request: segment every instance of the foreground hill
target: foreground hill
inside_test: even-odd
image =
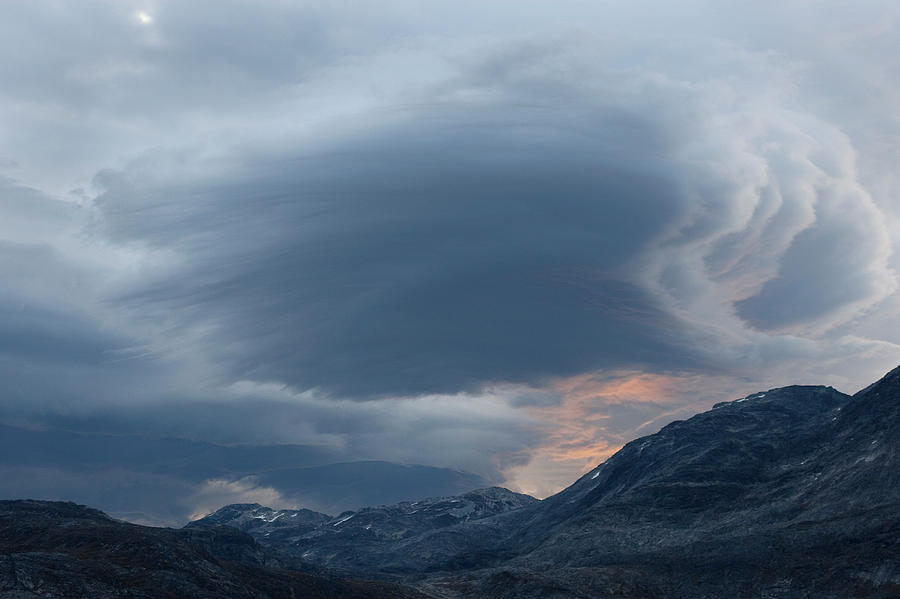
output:
[[[0,596],[4,599],[24,599],[40,597],[141,598],[248,598],[267,599],[292,598],[325,599],[377,597],[400,599],[417,599],[423,596],[411,589],[387,583],[338,580],[287,569],[298,564],[263,547],[246,534],[227,527],[180,530],[147,527],[115,521],[99,511],[69,503],[34,501],[0,501]]]

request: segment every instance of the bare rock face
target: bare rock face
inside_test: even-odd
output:
[[[412,589],[393,584],[338,580],[287,569],[296,563],[258,544],[249,536],[230,527],[178,530],[139,526],[114,520],[99,511],[69,503],[25,501],[0,501],[0,598],[11,599],[43,597],[128,598],[294,598],[338,598],[389,597],[414,599],[422,596]]]

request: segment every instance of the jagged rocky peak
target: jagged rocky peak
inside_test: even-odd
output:
[[[481,497],[488,501],[498,501],[508,506],[513,505],[528,505],[540,501],[529,495],[512,491],[503,487],[495,486],[475,490],[464,494],[461,497]]]
[[[332,516],[306,509],[284,509],[278,510],[263,506],[257,503],[248,504],[244,503],[227,505],[204,517],[188,524],[188,526],[199,526],[222,525],[231,526],[245,532],[252,532],[260,529],[285,528],[310,530],[331,520]]]
[[[735,400],[716,403],[712,409],[718,409],[727,407],[743,409],[764,408],[764,407],[785,409],[793,412],[812,415],[818,415],[825,411],[838,407],[849,400],[850,396],[840,392],[829,386],[811,385],[793,385],[751,394]]]
[[[360,510],[359,514],[369,511],[386,510],[392,510],[409,515],[419,513],[423,515],[444,516],[449,516],[458,521],[473,520],[521,508],[539,502],[535,498],[525,494],[517,493],[501,487],[490,487],[455,496],[433,498],[411,502],[403,502],[390,506],[382,506]]]
[[[489,487],[456,496],[440,497],[365,508],[355,511],[347,511],[335,517],[305,509],[287,509],[277,510],[257,504],[230,504],[205,517],[190,523],[189,526],[227,525],[255,535],[269,536],[274,529],[294,535],[307,533],[320,528],[319,534],[356,527],[377,531],[396,528],[406,531],[412,529],[429,529],[487,517],[515,510],[538,503],[534,497],[499,487]]]
[[[712,410],[698,414],[686,420],[672,422],[656,433],[632,441],[605,462],[585,475],[570,490],[604,487],[605,491],[619,493],[632,486],[662,479],[677,480],[694,483],[714,480],[751,482],[766,463],[778,458],[786,445],[818,433],[823,424],[832,420],[850,400],[850,396],[826,386],[789,386],[756,393],[739,399],[715,404]]]
[[[409,531],[421,532],[425,530],[444,527],[469,521],[482,519],[522,508],[539,502],[535,498],[499,487],[491,487],[456,496],[431,498],[423,500],[367,508],[342,514],[331,526],[337,528],[361,527],[378,535],[395,538],[399,535],[408,535]]]
[[[480,520],[517,510],[539,502],[535,498],[497,487],[492,487],[457,496],[432,498],[424,500],[372,507],[346,512],[306,537],[317,540],[311,544],[294,538],[295,545],[305,547],[323,543],[323,538],[336,535],[342,539],[356,538],[359,543],[406,540],[436,530],[468,522]]]

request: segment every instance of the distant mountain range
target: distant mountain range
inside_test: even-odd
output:
[[[264,544],[300,558],[306,563],[332,571],[361,575],[370,571],[382,573],[402,573],[427,570],[433,563],[455,559],[463,550],[454,541],[460,530],[459,524],[480,522],[539,503],[535,498],[496,487],[491,487],[452,497],[442,497],[348,511],[334,518],[306,510],[273,510],[256,504],[227,506],[206,517],[191,523],[188,527],[231,526],[250,534]],[[466,539],[477,529],[466,529],[459,538]]]
[[[340,580],[311,572],[300,562],[267,549],[242,532],[226,527],[177,530],[134,525],[111,519],[102,512],[70,503],[20,500],[0,502],[0,599],[32,599],[40,597],[110,599],[184,598],[199,599],[358,599],[380,597],[387,599],[426,599],[423,594],[407,586],[383,582]]]
[[[279,495],[283,505],[298,505],[333,514],[365,506],[463,493],[486,486],[490,483],[476,474],[445,468],[374,461],[350,461],[335,451],[304,445],[220,445],[185,439],[131,434],[119,435],[58,430],[30,430],[0,424],[0,498],[28,497],[51,500],[69,500],[94,506],[118,518],[151,525],[181,526],[197,513],[205,513],[226,503],[251,497]]]
[[[420,593],[429,597],[541,598],[736,597],[797,598],[900,597],[900,372],[899,368],[852,397],[828,387],[800,386],[780,388],[724,403],[685,421],[673,422],[655,434],[634,441],[560,493],[541,502],[497,487],[434,499],[349,511],[333,517],[311,511],[275,510],[256,504],[229,505],[180,531],[165,531],[166,535],[195,534],[205,539],[246,533],[256,540],[254,555],[270,555],[267,567],[290,572],[300,569],[351,579],[381,579],[394,592]],[[28,550],[28,537],[1,530],[9,560]],[[47,521],[41,510],[60,510],[59,504],[43,504],[15,522]],[[66,527],[49,526],[63,546],[68,546]],[[27,590],[6,582],[1,593]],[[137,534],[148,534],[156,529],[133,527]]]

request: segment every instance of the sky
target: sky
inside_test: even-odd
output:
[[[627,442],[725,400],[788,384],[823,384],[854,393],[900,363],[900,304],[895,247],[900,239],[900,30],[900,4],[888,1],[606,1],[380,2],[8,0],[0,3],[0,410],[0,422],[27,427],[171,435],[220,443],[295,443],[328,448],[344,455],[464,469],[511,488],[544,497],[562,488]]]

